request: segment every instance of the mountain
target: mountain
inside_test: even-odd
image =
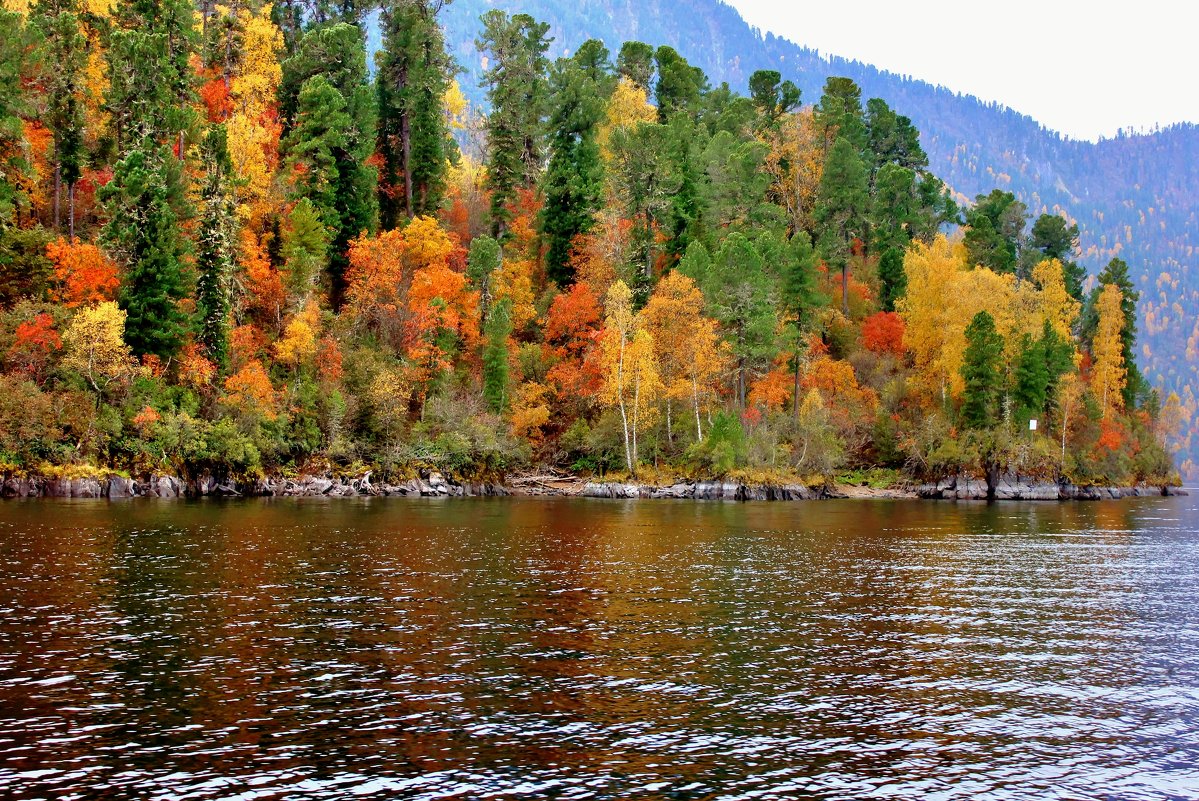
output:
[[[1128,134],[1095,143],[1069,140],[1008,108],[849,60],[824,55],[748,25],[733,8],[717,0],[588,0],[455,0],[441,12],[449,49],[464,70],[459,82],[473,103],[485,102],[478,85],[483,63],[475,45],[481,14],[492,8],[528,13],[550,25],[555,40],[550,57],[564,56],[588,38],[602,39],[614,53],[627,39],[671,46],[707,73],[713,86],[725,82],[742,92],[755,69],[774,68],[801,87],[805,102],[816,102],[827,75],[851,76],[862,88],[864,97],[879,97],[910,117],[920,130],[933,170],[965,200],[997,187],[1016,193],[1034,214],[1061,211],[1080,225],[1082,261],[1094,275],[1114,255],[1127,260],[1140,292],[1140,361],[1147,377],[1166,394],[1177,391],[1191,420],[1199,421],[1199,272],[1195,262],[1199,245],[1199,127],[1187,124],[1145,134]],[[1199,431],[1189,422],[1179,436],[1181,467],[1188,480],[1199,480]]]

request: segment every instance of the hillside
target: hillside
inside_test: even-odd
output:
[[[734,9],[717,0],[693,0],[686,2],[612,0],[584,3],[563,3],[552,0],[457,0],[442,11],[448,48],[465,72],[459,80],[473,102],[483,101],[478,84],[482,61],[474,45],[480,14],[492,7],[528,13],[550,24],[555,41],[551,57],[563,56],[588,38],[601,38],[613,49],[630,39],[671,45],[704,70],[714,85],[723,82],[742,92],[752,71],[773,66],[802,88],[805,102],[815,102],[827,75],[851,76],[863,89],[864,96],[879,96],[911,118],[920,130],[934,172],[946,180],[963,199],[1000,187],[1016,193],[1034,214],[1061,209],[1081,226],[1083,261],[1093,274],[1115,254],[1128,261],[1141,293],[1140,358],[1147,377],[1166,392],[1178,392],[1193,420],[1199,401],[1199,273],[1193,263],[1199,232],[1195,198],[1199,196],[1199,128],[1191,125],[1093,143],[1068,140],[1007,108],[848,60],[828,56],[750,27]],[[1189,480],[1199,480],[1199,438],[1190,422],[1181,433],[1179,459]]]

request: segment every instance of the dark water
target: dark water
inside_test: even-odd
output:
[[[1087,504],[1001,505],[901,502],[758,504],[530,500],[175,503],[7,502],[0,509],[0,797],[125,799],[508,798],[780,799],[785,798],[1199,798],[1199,508],[1187,498]]]

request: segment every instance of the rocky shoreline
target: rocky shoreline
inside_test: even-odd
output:
[[[529,496],[565,496],[613,499],[681,499],[735,501],[790,501],[840,499],[1019,500],[1057,501],[1115,499],[1189,494],[1184,489],[1166,486],[1096,487],[1034,481],[1010,475],[1000,477],[992,492],[984,480],[966,477],[950,477],[936,483],[903,488],[876,489],[848,485],[810,486],[799,484],[748,484],[731,481],[682,481],[667,485],[590,481],[560,473],[536,476],[515,476],[505,483],[460,483],[431,471],[397,485],[372,481],[370,472],[353,479],[307,476],[299,478],[269,478],[250,483],[219,482],[210,476],[188,481],[175,476],[153,475],[138,480],[117,475],[82,478],[9,477],[0,482],[0,496],[7,498],[97,498],[308,497],[438,497]]]

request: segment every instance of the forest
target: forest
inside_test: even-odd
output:
[[[590,475],[795,477],[824,483],[851,473],[914,479],[1005,471],[1084,485],[1176,482],[1167,442],[1187,414],[1177,394],[1162,396],[1138,370],[1136,268],[1114,255],[1094,278],[1080,264],[1079,226],[1059,212],[1036,214],[1002,185],[966,202],[933,173],[913,120],[845,77],[829,77],[814,98],[773,68],[751,71],[744,96],[665,45],[588,41],[552,60],[550,26],[526,14],[490,9],[476,23],[480,86],[464,88],[442,26],[443,0],[392,0],[380,9],[350,3],[193,3],[188,0],[5,0],[0,35],[0,473],[166,472],[240,480],[298,474],[405,476],[432,469],[464,480],[550,466]],[[367,19],[382,32],[378,49],[368,58]]]

